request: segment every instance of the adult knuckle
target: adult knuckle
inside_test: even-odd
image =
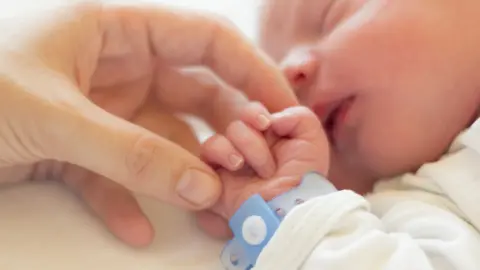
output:
[[[204,46],[204,52],[203,63],[209,66],[217,66],[221,60],[215,57],[215,52],[220,51],[227,43],[241,39],[241,35],[234,24],[227,18],[223,16],[216,15],[212,15],[204,19],[204,24],[207,29],[207,34],[209,38],[205,39],[208,41]]]
[[[211,16],[208,16],[208,19],[216,31],[223,31],[228,30],[234,27],[234,25],[232,21],[227,17],[223,15],[215,14],[211,14]]]
[[[126,161],[128,172],[128,179],[133,182],[144,181],[149,178],[150,171],[153,165],[156,153],[160,151],[158,141],[151,136],[145,135],[139,135],[134,141],[126,157]]]

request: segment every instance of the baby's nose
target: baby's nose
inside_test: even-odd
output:
[[[310,50],[304,49],[297,49],[288,54],[286,58],[282,61],[281,66],[285,76],[286,76],[295,92],[299,95],[311,86],[314,82],[316,75],[318,66],[318,62],[314,54],[312,54]]]

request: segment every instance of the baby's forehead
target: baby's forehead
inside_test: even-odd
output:
[[[277,58],[277,55],[282,53],[273,53],[274,50],[285,51],[290,43],[295,41],[304,39],[304,35],[309,35],[319,33],[330,6],[336,0],[264,0],[264,6],[261,13],[262,17],[261,19],[262,29],[260,36],[261,42],[265,49],[271,50],[268,52]]]

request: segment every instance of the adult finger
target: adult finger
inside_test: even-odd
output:
[[[45,159],[52,159],[77,165],[110,179],[133,191],[189,209],[197,209],[209,207],[217,200],[221,190],[221,185],[217,176],[209,166],[183,148],[147,130],[104,111],[82,96],[74,86],[59,77],[49,76],[46,72],[44,76],[32,86],[27,80],[23,86],[5,81],[4,95],[1,101],[0,112],[5,110],[6,123],[11,123],[5,131],[5,135],[0,142],[10,147],[4,155],[10,163],[33,162]],[[36,89],[40,84],[43,91],[30,91],[30,89]]]
[[[85,202],[91,209],[105,224],[112,233],[121,240],[130,245],[140,247],[149,245],[153,239],[154,235],[154,231],[150,222],[142,211],[133,195],[123,187],[101,176],[92,173],[82,168],[72,165],[66,165],[62,177],[63,181],[82,197]]]
[[[228,222],[221,216],[211,211],[201,211],[196,213],[196,217],[199,227],[212,237],[224,239],[232,237],[232,233],[228,225]]]
[[[248,99],[243,93],[224,83],[214,74],[208,70],[201,68],[180,70],[170,67],[162,66],[157,69],[154,85],[157,98],[163,107],[179,112],[196,115],[204,120],[215,130],[222,133],[232,121],[239,119],[240,112],[243,111],[245,105],[249,103]]]
[[[132,246],[147,246],[153,240],[154,232],[151,224],[146,216],[142,211],[132,193],[127,190],[123,187],[104,177],[89,172],[83,169],[73,165],[68,165],[64,171],[62,179],[78,193],[90,207],[95,214],[102,220],[111,232],[121,240]],[[156,134],[168,139],[176,139],[175,142],[192,152],[197,152],[194,145],[195,138],[188,135],[195,135],[189,132],[188,126],[182,126],[183,122],[160,109],[157,103],[150,101],[145,104],[132,120],[132,122],[147,129]],[[101,106],[109,112],[121,117],[125,117],[123,107],[118,107],[117,100],[113,99],[105,99]],[[183,136],[172,137],[180,132]]]
[[[215,202],[220,192],[220,183],[216,175],[206,164],[183,148],[174,143],[140,127],[115,117],[92,105],[70,119],[66,118],[58,120],[59,126],[66,122],[60,130],[76,130],[75,132],[61,133],[56,136],[59,142],[71,146],[58,151],[59,158],[90,170],[115,181],[133,191],[152,196],[158,199],[181,206],[193,209],[208,207]],[[72,142],[79,142],[72,146]]]
[[[135,22],[142,21],[148,36],[153,53],[162,61],[176,66],[193,66],[204,65],[210,68],[225,81],[236,88],[246,93],[249,98],[262,102],[269,110],[274,112],[297,104],[295,96],[288,83],[279,70],[269,58],[261,52],[242,35],[227,23],[211,16],[207,16],[194,13],[176,11],[157,6],[130,7],[126,6],[107,6],[102,14],[101,21],[102,30],[107,38],[109,31],[114,31],[120,25],[124,25]]]

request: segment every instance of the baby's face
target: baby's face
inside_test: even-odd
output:
[[[364,192],[372,180],[413,170],[423,163],[437,159],[446,149],[456,135],[475,119],[480,102],[479,95],[480,31],[476,30],[480,10],[478,1],[472,0],[444,1],[420,0],[270,0],[265,9],[261,34],[261,43],[265,50],[280,63],[302,103],[313,109],[322,120],[332,143],[332,154],[330,178],[339,188],[349,188]]]

